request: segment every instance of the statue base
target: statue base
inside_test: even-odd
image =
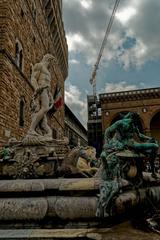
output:
[[[47,141],[40,144],[34,145],[23,145],[23,142],[12,142],[9,148],[11,153],[10,159],[2,159],[0,162],[0,178],[3,179],[13,178],[14,179],[38,178],[55,177],[56,175],[56,170],[63,160],[65,155],[68,153],[69,149],[67,141],[61,140],[52,139],[52,141]]]
[[[61,221],[61,227],[72,221],[83,221],[90,224],[92,221],[99,222],[104,218],[96,218],[96,212],[98,199],[99,187],[101,183],[101,179],[96,178],[76,179],[68,179],[60,178],[58,179],[27,179],[5,180],[0,180],[0,193],[2,197],[0,199],[0,229],[9,228],[21,228],[26,227],[31,223],[33,227],[40,228],[44,227],[44,224],[50,224],[50,228],[58,227],[58,225]],[[140,188],[139,191],[131,189],[126,181],[122,180],[121,185],[123,192],[118,195],[114,201],[114,213],[113,217],[117,217],[126,213],[127,214],[133,210],[138,205],[143,206],[147,199],[149,197],[154,204],[160,204],[160,183],[151,177],[149,173],[144,173],[144,178],[149,187]]]

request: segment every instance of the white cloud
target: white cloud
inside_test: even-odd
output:
[[[81,0],[80,2],[82,6],[86,9],[90,9],[92,6],[92,0]]]
[[[72,59],[68,61],[72,64],[79,64],[80,62],[79,61],[75,59]]]
[[[67,37],[67,41],[69,49],[69,51],[74,51],[81,52],[82,49],[87,46],[88,42],[86,40],[80,33],[76,33],[72,34],[73,33],[68,33],[66,37]]]
[[[119,54],[118,59],[119,62],[123,64],[125,70],[126,68],[126,70],[131,66],[139,68],[144,64],[145,64],[146,58],[146,56],[148,52],[147,46],[140,40],[137,40],[135,45],[132,47],[128,49],[121,49],[118,54]]]
[[[115,60],[124,66],[125,69],[132,67],[139,67],[149,61],[160,59],[160,46],[159,42],[160,36],[159,24],[160,20],[160,0],[124,0],[120,2],[116,16],[114,20],[110,34],[104,51],[103,58],[106,62]],[[92,65],[95,63],[106,28],[107,23],[109,20],[113,8],[114,2],[110,0],[93,1],[85,0],[69,0],[71,1],[64,0],[64,22],[66,26],[69,51],[80,52],[86,59],[86,63]],[[128,37],[137,40],[130,48],[124,47]],[[91,11],[85,11],[88,7]]]
[[[135,90],[137,88],[136,85],[129,85],[124,81],[123,81],[119,83],[106,83],[105,87],[105,91],[103,88],[101,91],[103,93],[114,92],[118,92],[131,90]]]
[[[78,7],[82,7],[83,10],[87,10],[91,8],[92,8],[92,0],[63,0],[63,4],[67,4],[69,8],[70,7],[71,7],[76,4]]]
[[[80,89],[77,86],[70,84],[66,87],[65,94],[65,102],[72,110],[76,116],[82,120],[86,128],[87,122],[87,103],[85,98],[85,100],[83,99],[82,98]]]
[[[127,7],[123,9],[122,10],[117,12],[116,15],[117,19],[123,24],[126,24],[131,18],[132,20],[133,16],[134,18],[137,12],[135,8],[131,7]]]

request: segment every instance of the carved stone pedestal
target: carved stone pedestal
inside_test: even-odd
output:
[[[24,179],[25,178],[39,178],[54,177],[57,167],[61,162],[64,158],[68,151],[68,146],[66,141],[54,140],[54,139],[51,141],[47,141],[41,144],[37,145],[23,145],[23,143],[22,142],[18,142],[12,143],[12,146],[10,148],[11,153],[11,157],[9,159],[5,160],[1,160],[0,165],[0,175],[1,179],[8,178],[13,178],[15,179],[20,178]]]
[[[98,198],[99,186],[102,180],[94,178],[89,178],[85,179],[40,179],[0,180],[0,195],[2,196],[0,199],[0,228],[2,228],[1,224],[6,227],[11,223],[13,229],[16,222],[21,227],[27,225],[29,220],[33,222],[33,228],[37,223],[40,226],[49,220],[50,224],[53,226],[58,225],[58,220],[65,221],[85,220],[90,222],[94,220],[98,221],[103,219],[96,219],[96,211]],[[149,181],[154,185],[150,188],[142,188],[138,190],[129,190],[125,191],[118,196],[115,201],[115,215],[126,213],[139,204],[143,205],[147,198],[149,196],[153,203],[158,204],[160,203],[160,186],[154,186],[155,182],[153,178]],[[122,182],[124,189],[127,187],[126,183]]]

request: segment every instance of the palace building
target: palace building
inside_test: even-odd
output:
[[[40,62],[43,56],[47,53],[49,53],[55,56],[57,60],[57,65],[52,66],[50,70],[52,78],[52,88],[53,94],[57,81],[60,85],[62,90],[62,96],[64,100],[64,82],[68,74],[68,50],[62,18],[62,0],[15,0],[2,0],[0,3],[0,110],[0,147],[7,142],[9,138],[15,138],[19,141],[27,131],[30,125],[31,118],[30,113],[30,102],[33,91],[30,81],[32,71],[32,67],[35,63]],[[65,124],[64,123],[64,103],[60,110],[57,111],[50,122],[54,135],[56,131],[64,133]]]
[[[87,134],[87,130],[85,128],[78,119],[73,113],[67,105],[65,103],[65,136],[68,138],[69,142],[69,146],[72,148],[78,146],[87,146],[88,144]]]

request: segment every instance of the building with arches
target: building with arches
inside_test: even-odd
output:
[[[160,143],[160,88],[151,88],[147,89],[143,89],[119,92],[107,93],[99,94],[99,100],[93,96],[88,96],[88,141],[92,146],[97,140],[97,135],[103,137],[104,132],[106,128],[116,121],[122,118],[123,115],[128,112],[135,112],[139,114],[140,118],[139,123],[139,127],[140,131],[147,135],[156,138]],[[98,138],[98,142],[100,141]]]
[[[0,10],[1,14],[0,23],[0,110],[0,147],[7,142],[9,138],[15,138],[19,141],[29,128],[31,119],[30,112],[30,102],[33,91],[30,81],[32,72],[32,67],[35,63],[40,62],[44,54],[50,53],[56,57],[58,65],[52,66],[50,70],[52,78],[52,91],[54,91],[57,81],[60,85],[62,90],[62,97],[64,97],[64,82],[68,74],[68,50],[62,17],[62,0],[27,0],[19,1],[9,0],[11,1],[0,1]],[[59,135],[55,133],[58,130],[64,133],[65,128],[64,117],[64,104],[61,109],[57,111],[50,121],[50,124],[53,130],[53,135]]]
[[[127,91],[122,92],[108,93],[100,94],[99,97],[101,108],[102,118],[101,116],[102,124],[102,132],[116,120],[121,117],[121,115],[125,114],[127,112],[136,112],[138,113],[140,117],[140,121],[139,126],[140,130],[144,132],[146,135],[155,137],[159,142],[160,140],[160,88],[149,88],[151,89],[146,89]]]

